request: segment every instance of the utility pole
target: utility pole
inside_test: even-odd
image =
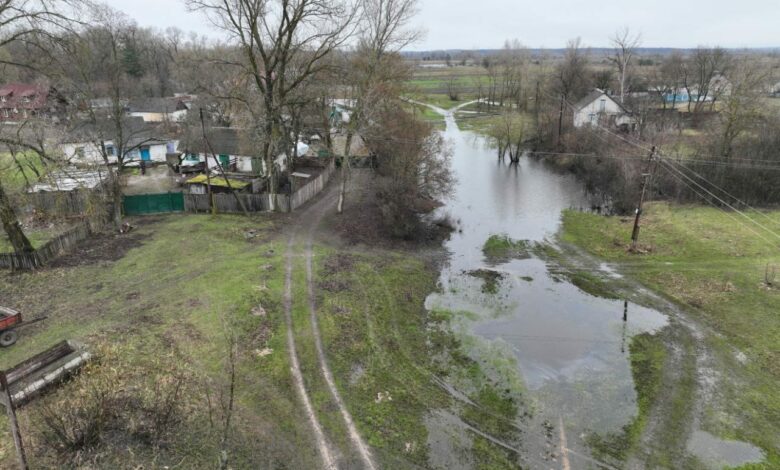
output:
[[[216,206],[214,202],[213,197],[209,167],[208,160],[208,153],[206,153],[205,162],[205,169],[207,184],[207,191],[209,204],[209,208],[212,215],[216,215]],[[202,132],[205,142],[205,127],[203,109],[199,108],[201,127]]]
[[[20,470],[28,470],[28,467],[26,455],[18,422],[12,396],[9,388],[5,371],[0,371],[0,386],[2,389],[6,404],[10,427],[17,453]]]
[[[631,251],[637,251],[640,227],[640,220],[647,188],[653,173],[657,167],[656,148],[657,147],[653,146],[650,154],[645,166],[645,170],[642,175],[642,182],[639,200],[637,205],[634,224],[631,239]]]
[[[559,114],[558,127],[558,131],[556,139],[556,147],[560,147],[561,136],[563,127],[563,123],[564,109],[565,98],[564,94],[561,94]]]
[[[249,217],[250,215],[242,200],[236,192],[226,174],[221,162],[218,159],[208,138],[206,133],[203,109],[199,107],[202,135],[208,151],[214,159],[216,166],[219,170],[229,190],[233,195],[239,205],[246,216]],[[206,168],[207,174],[209,174],[208,167],[208,158],[209,154],[207,152],[206,157]],[[216,214],[216,206],[214,203],[212,210],[212,214]],[[209,180],[209,190],[210,188],[210,178]]]

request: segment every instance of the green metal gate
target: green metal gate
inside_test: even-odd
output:
[[[184,211],[184,202],[183,193],[160,193],[158,194],[146,194],[140,195],[124,196],[123,201],[123,209],[125,215],[140,215],[173,212],[180,212]]]

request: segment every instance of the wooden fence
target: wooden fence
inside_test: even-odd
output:
[[[50,261],[71,248],[79,242],[87,238],[91,232],[89,222],[83,222],[51,240],[31,253],[6,253],[0,254],[0,268],[8,268],[16,270],[32,270],[42,267]]]
[[[317,177],[309,181],[291,195],[279,194],[274,195],[275,199],[275,210],[281,212],[290,212],[295,210],[317,195],[324,189],[335,170],[335,162],[331,161]],[[249,212],[260,212],[270,210],[270,194],[266,193],[260,194],[242,194],[237,194]],[[242,209],[234,195],[229,193],[215,193],[213,197],[217,213],[241,213]],[[184,211],[189,212],[209,212],[210,208],[208,194],[184,194]]]
[[[298,190],[293,193],[289,201],[290,211],[294,211],[321,192],[326,186],[335,170],[335,160],[331,160],[323,172]]]
[[[237,194],[249,212],[260,212],[270,210],[270,194]],[[241,213],[242,209],[234,195],[229,193],[215,193],[213,198],[217,213]],[[188,212],[210,212],[209,196],[206,194],[184,194],[184,210]],[[275,194],[276,210],[282,212],[289,212],[290,203],[288,195]]]
[[[83,215],[91,212],[98,202],[99,196],[97,192],[89,191],[61,191],[57,192],[50,192],[30,193],[19,196],[18,205],[24,212],[28,212],[33,209],[41,213],[62,216]]]

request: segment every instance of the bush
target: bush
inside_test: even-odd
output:
[[[127,362],[128,351],[113,347],[100,347],[95,359],[84,367],[81,372],[58,390],[42,398],[33,414],[33,440],[39,444],[38,449],[45,454],[53,450],[56,455],[44,455],[44,460],[51,458],[59,462],[76,463],[88,460],[91,452],[103,445],[130,447],[134,445],[155,448],[166,447],[174,429],[182,425],[188,416],[187,409],[191,395],[192,376],[187,370],[163,361],[156,360],[140,365]]]

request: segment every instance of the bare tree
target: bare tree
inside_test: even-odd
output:
[[[33,37],[50,34],[54,31],[65,29],[70,26],[69,9],[78,5],[77,1],[55,0],[1,0],[0,5],[0,49]],[[0,220],[12,246],[16,252],[29,252],[34,251],[32,245],[24,233],[15,211],[0,180]],[[30,62],[21,62],[0,57],[0,64],[21,67],[30,67]],[[17,144],[16,140],[4,138],[4,143]]]
[[[718,136],[718,154],[726,159],[731,158],[735,141],[742,135],[754,126],[757,121],[762,115],[764,99],[761,86],[767,75],[755,62],[747,58],[741,58],[730,74],[730,91],[723,96],[721,109],[718,115],[716,129]]]
[[[636,50],[641,44],[641,34],[633,35],[628,27],[624,27],[623,29],[619,30],[612,36],[610,40],[615,50],[609,60],[616,66],[620,92],[620,100],[621,104],[625,102],[626,86],[630,70],[632,60]]]
[[[522,152],[522,148],[526,135],[526,123],[524,117],[519,113],[510,111],[506,111],[492,122],[487,131],[488,135],[497,147],[499,159],[504,159],[508,152],[511,163],[518,163]]]
[[[576,99],[585,94],[588,86],[588,78],[586,56],[581,44],[580,37],[572,40],[568,41],[566,50],[563,61],[559,64],[555,72],[553,84],[554,90],[560,97],[560,101],[558,117],[558,131],[556,139],[560,142],[560,138],[563,132],[563,120],[565,112],[565,107],[567,103],[571,103],[571,100]]]
[[[398,73],[403,69],[393,55],[420,37],[420,31],[409,28],[408,24],[417,12],[417,0],[362,0],[363,15],[362,26],[359,33],[358,47],[353,56],[350,88],[354,91],[354,105],[347,131],[344,160],[342,164],[342,178],[337,210],[342,214],[346,193],[346,189],[352,140],[355,133],[368,123],[368,110],[379,101],[385,99],[392,87],[387,85],[397,81]]]
[[[719,47],[711,48],[699,47],[684,64],[683,74],[684,86],[688,95],[688,111],[696,113],[704,110],[705,106],[709,101],[711,109],[720,96],[727,90],[719,79],[730,69],[731,57],[727,51]]]
[[[188,5],[192,10],[204,12],[215,25],[226,31],[241,50],[243,61],[232,64],[248,76],[252,85],[251,91],[259,96],[258,100],[244,98],[259,125],[257,134],[262,148],[261,152],[271,195],[271,210],[275,209],[275,195],[278,184],[278,170],[276,166],[276,159],[283,142],[285,111],[290,99],[299,88],[325,65],[324,58],[347,41],[354,31],[358,9],[346,0],[187,0]]]
[[[159,139],[158,130],[146,124],[139,118],[128,116],[127,107],[130,99],[141,94],[136,58],[140,46],[136,45],[136,27],[124,14],[103,6],[95,6],[91,12],[91,23],[99,25],[82,28],[51,44],[51,48],[60,50],[57,65],[60,74],[71,90],[76,103],[69,130],[70,135],[78,141],[88,144],[105,166],[116,164],[117,171],[121,171],[141,147]],[[122,190],[118,176],[110,172],[115,226],[121,226],[121,206]]]
[[[527,50],[517,39],[506,41],[499,55],[499,60],[501,67],[502,79],[499,102],[502,107],[505,103],[505,99],[509,101],[510,105],[520,108],[524,106],[525,102],[524,97],[524,88],[525,83]]]

